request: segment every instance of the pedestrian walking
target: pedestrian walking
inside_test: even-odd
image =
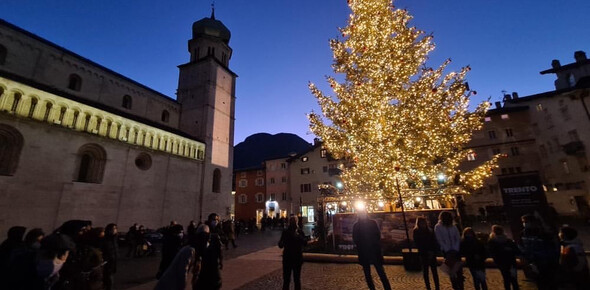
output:
[[[118,251],[118,232],[117,225],[113,223],[106,225],[105,231],[105,235],[101,249],[102,249],[103,259],[105,263],[103,270],[103,284],[105,290],[111,290],[114,283],[114,276],[117,271]]]
[[[567,226],[563,226],[560,230],[559,235],[561,242],[560,267],[560,277],[562,278],[563,284],[568,284],[572,285],[577,289],[587,289],[590,284],[590,275],[587,260],[582,242],[577,237],[578,233],[574,228]]]
[[[24,247],[16,249],[11,254],[5,278],[1,280],[6,289],[20,290],[21,289],[38,289],[38,284],[36,281],[36,267],[39,259],[41,243],[40,243],[44,236],[44,232],[38,228],[34,228],[27,233],[24,240]]]
[[[160,278],[174,259],[176,255],[182,247],[184,238],[183,229],[182,225],[170,223],[172,224],[164,232],[162,247],[162,256],[158,272],[156,275],[156,278]]]
[[[290,283],[291,273],[293,273],[293,279],[295,290],[301,289],[301,270],[303,262],[303,248],[308,243],[303,232],[298,226],[297,219],[293,216],[290,220],[288,228],[284,230],[278,243],[279,248],[283,249],[283,256],[282,260],[283,266],[283,290],[288,290]]]
[[[474,231],[471,227],[466,227],[463,232],[463,238],[460,244],[460,254],[466,258],[466,265],[470,271],[473,279],[475,290],[486,290],[488,289],[486,281],[485,265],[485,261],[487,257],[487,252],[484,244],[478,240]]]
[[[520,254],[520,252],[515,242],[507,237],[502,226],[497,225],[493,225],[491,229],[492,230],[488,244],[490,254],[501,273],[503,280],[505,290],[511,290],[509,289],[519,290],[518,280],[517,279],[517,269],[516,256]]]
[[[461,240],[459,231],[453,223],[453,217],[452,212],[444,211],[440,213],[438,222],[435,226],[434,230],[436,238],[445,259],[442,269],[449,275],[453,289],[458,290],[464,290],[464,279],[461,259],[460,258],[460,242]]]
[[[427,290],[431,290],[429,275],[429,268],[432,273],[435,289],[439,290],[440,286],[437,268],[436,252],[438,251],[438,246],[434,232],[429,228],[426,217],[418,217],[416,220],[416,224],[413,230],[413,235],[414,241],[418,250],[422,266],[424,282]]]
[[[384,261],[380,243],[381,233],[376,221],[369,219],[365,210],[357,212],[358,220],[353,227],[353,240],[356,246],[358,253],[359,264],[363,267],[365,278],[369,289],[374,290],[375,286],[371,274],[370,266],[374,265],[385,290],[390,290],[391,287],[383,267],[383,263]]]
[[[189,246],[185,246],[176,254],[173,260],[169,266],[165,271],[158,281],[156,285],[155,290],[186,290],[187,279],[189,268],[194,258],[195,250]],[[204,289],[210,289],[208,288],[201,288]]]
[[[523,225],[523,230],[521,234],[519,245],[521,251],[526,261],[525,268],[525,275],[535,281],[539,290],[557,289],[555,274],[559,264],[559,245],[557,241],[557,235],[548,231],[543,228],[542,223],[535,215],[526,215],[521,218]]]
[[[210,230],[208,226],[204,224],[201,224],[197,227],[194,239],[192,239],[193,243],[188,244],[195,249],[195,256],[192,267],[192,279],[191,284],[193,290],[199,290],[197,283],[201,268],[204,255],[210,243]]]
[[[225,221],[223,225],[223,231],[227,238],[227,242],[225,244],[225,249],[228,250],[229,243],[231,243],[234,249],[235,248],[237,247],[236,242],[235,244],[236,234],[235,225],[233,220],[229,219],[230,220]]]
[[[217,237],[224,246],[227,246],[228,239],[224,231],[220,222],[220,217],[216,213],[213,213],[209,214],[208,219],[205,223],[209,227],[211,236],[217,236]]]
[[[222,244],[219,238],[219,235],[211,233],[209,243],[202,254],[201,268],[194,289],[200,289],[215,290],[220,289],[222,285],[221,274],[220,270],[223,268]]]
[[[129,257],[133,258],[137,255],[138,247],[137,241],[138,239],[137,234],[138,236],[138,225],[139,224],[135,223],[128,229],[128,231],[125,238],[128,246],[129,246],[126,256],[126,257],[130,258]]]
[[[26,228],[21,226],[14,226],[9,229],[7,233],[7,239],[3,241],[0,245],[0,277],[2,281],[8,278],[4,277],[8,271],[10,258],[13,252],[25,246],[23,239],[23,237],[26,231]]]

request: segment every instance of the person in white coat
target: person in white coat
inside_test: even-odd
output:
[[[464,290],[464,279],[462,265],[459,252],[461,240],[459,230],[453,223],[453,216],[451,212],[441,212],[439,216],[439,220],[434,229],[435,235],[441,250],[445,259],[442,270],[449,274],[453,289],[458,290]]]

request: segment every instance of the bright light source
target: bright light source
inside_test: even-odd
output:
[[[342,189],[343,185],[342,182],[336,182],[336,186],[338,189]]]
[[[341,204],[343,206],[347,206],[347,202],[346,201],[342,201]]]
[[[422,198],[420,197],[416,197],[416,201],[419,202],[421,202]]]
[[[356,202],[355,200],[354,206],[357,211],[364,211],[366,208],[366,204],[365,202],[361,200],[357,200]]]
[[[378,206],[381,208],[385,206],[383,205],[385,205],[383,201],[379,201],[378,204]]]
[[[426,176],[422,176],[421,179],[425,181],[428,179]]]
[[[328,204],[327,207],[328,209],[332,209],[332,205],[330,204]]]
[[[444,182],[446,178],[446,176],[444,174],[440,173],[437,177],[439,182]]]

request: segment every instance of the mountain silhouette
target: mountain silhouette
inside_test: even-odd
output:
[[[289,133],[280,133],[273,135],[266,133],[257,133],[248,137],[242,142],[234,146],[234,161],[233,163],[234,171],[248,168],[259,167],[266,160],[289,157],[289,154],[293,153],[297,154],[305,151],[313,146],[297,135]]]

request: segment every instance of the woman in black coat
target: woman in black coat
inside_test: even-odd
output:
[[[283,290],[289,290],[291,272],[293,272],[293,277],[295,288],[296,290],[301,289],[301,270],[303,262],[303,247],[308,243],[303,232],[298,226],[297,220],[294,216],[290,218],[288,229],[284,230],[279,241],[278,246],[283,249]]]
[[[436,290],[440,289],[439,279],[437,271],[437,266],[436,253],[438,250],[438,246],[434,232],[428,227],[426,218],[422,217],[418,217],[416,220],[416,224],[413,230],[413,236],[415,244],[418,249],[421,262],[422,263],[423,277],[425,283],[426,289],[430,290],[429,267],[431,270]]]

